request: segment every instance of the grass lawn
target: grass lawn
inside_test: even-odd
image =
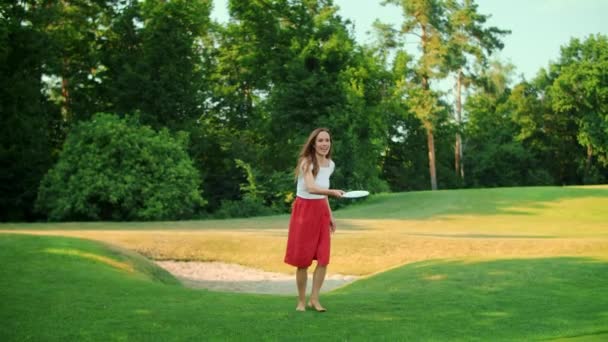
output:
[[[608,341],[608,240],[608,186],[589,187],[537,187],[378,194],[336,212],[339,231],[333,236],[330,272],[367,276],[322,297],[328,313],[295,313],[295,297],[222,293],[184,288],[171,276],[148,259],[219,260],[275,271],[294,272],[282,263],[288,220],[286,215],[250,219],[205,221],[0,224],[0,316],[3,320],[0,341],[25,340],[260,340],[315,339],[334,340],[511,341],[515,340]]]
[[[608,264],[589,258],[555,258],[485,261],[430,261],[414,263],[361,280],[323,296],[329,311],[323,314],[313,312],[295,313],[293,297],[222,293],[188,289],[176,284],[170,276],[139,256],[94,242],[70,238],[2,234],[0,238],[0,295],[2,299],[0,340],[86,341],[135,340],[158,341],[209,340],[309,340],[317,338],[325,340],[347,340],[500,341],[554,339],[572,337],[601,341],[608,338],[608,279]]]
[[[608,258],[608,186],[591,187],[541,187],[456,190],[386,194],[378,194],[335,213],[338,221],[338,231],[333,237],[330,273],[368,275],[408,263],[432,259],[459,258],[493,259],[502,258],[573,256]],[[283,215],[249,219],[169,222],[134,222],[0,224],[0,231],[15,231],[49,235],[73,236],[103,241],[139,252],[149,258],[159,260],[180,260],[225,261],[276,272],[293,272],[283,261],[289,216]]]

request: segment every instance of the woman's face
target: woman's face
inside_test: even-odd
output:
[[[315,140],[314,147],[316,154],[320,156],[326,157],[329,152],[331,147],[331,143],[329,134],[328,133],[323,131],[318,134]]]

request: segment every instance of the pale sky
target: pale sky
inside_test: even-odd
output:
[[[502,39],[505,44],[504,49],[495,55],[501,60],[510,62],[515,65],[517,75],[523,74],[528,81],[535,76],[538,71],[559,57],[560,46],[568,44],[572,37],[583,39],[591,34],[601,33],[608,36],[608,0],[477,0],[479,13],[492,15],[487,25],[512,30],[511,34]],[[371,43],[371,36],[366,33],[375,19],[388,23],[398,24],[402,22],[401,9],[393,5],[381,6],[381,0],[333,0],[340,8],[339,14],[355,23],[355,37],[360,44]],[[213,18],[222,22],[226,21],[228,16],[226,6],[228,0],[214,0]]]

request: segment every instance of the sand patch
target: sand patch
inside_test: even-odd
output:
[[[203,288],[216,291],[221,291],[265,294],[296,295],[295,272],[291,274],[269,272],[236,264],[217,262],[173,261],[156,261],[156,264],[168,271],[181,281],[184,286],[195,288]],[[328,274],[323,285],[321,292],[327,292],[356,280],[357,276],[334,274]],[[310,292],[312,281],[312,274],[313,266],[309,270],[308,291]]]

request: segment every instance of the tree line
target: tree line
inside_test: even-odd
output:
[[[482,187],[606,183],[608,176],[608,38],[598,33],[564,43],[558,60],[549,62],[532,80],[515,79],[515,67],[491,58],[502,46],[509,29],[489,26],[473,0],[387,0],[382,3],[403,12],[403,21],[398,27],[375,21],[373,42],[364,46],[354,40],[352,22],[340,16],[332,0],[284,0],[228,1],[230,19],[224,24],[210,19],[212,0],[21,0],[0,3],[0,112],[2,117],[0,154],[1,220],[132,220],[246,216],[287,212],[294,195],[293,170],[297,151],[312,128],[330,127],[337,170],[331,182],[339,189],[366,189],[373,192]],[[453,82],[454,92],[441,91],[439,84]],[[416,42],[417,52],[406,50],[406,43]]]

